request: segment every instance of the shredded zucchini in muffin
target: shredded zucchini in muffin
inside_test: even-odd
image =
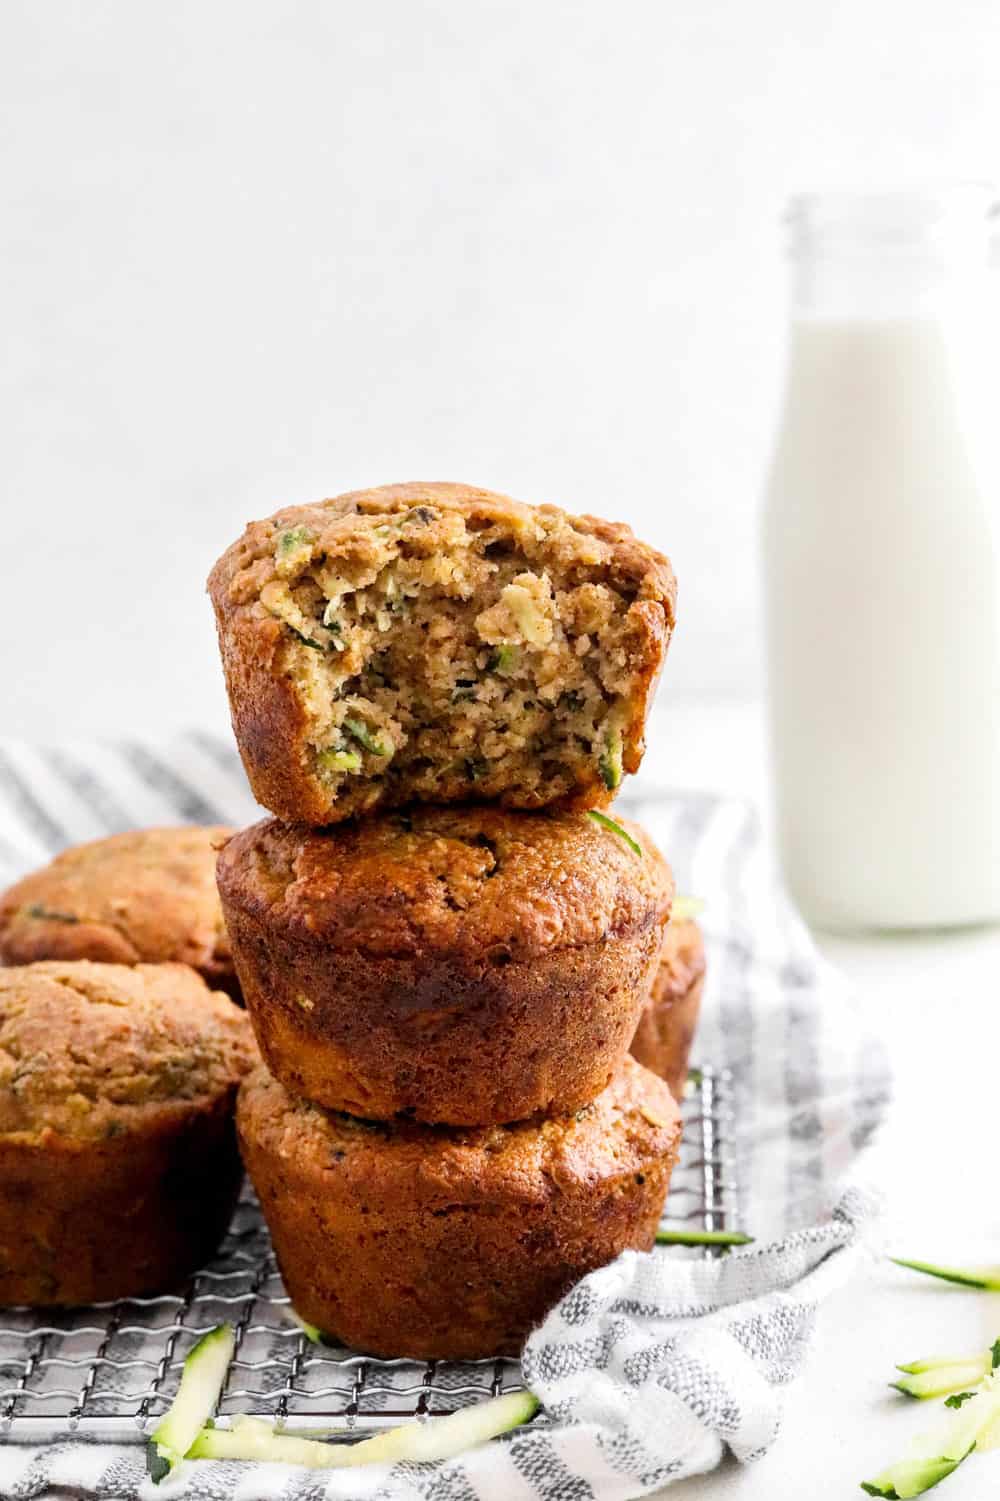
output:
[[[490,797],[515,783],[546,801],[586,779],[574,769],[586,761],[611,792],[623,776],[623,725],[634,686],[635,623],[627,614],[637,591],[632,580],[610,581],[605,544],[584,532],[568,531],[555,548],[540,527],[481,524],[455,510],[420,504],[392,513],[354,516],[351,536],[338,538],[337,556],[327,555],[315,531],[306,525],[275,526],[273,573],[260,592],[260,604],[289,630],[286,666],[307,709],[313,769],[335,795],[355,778],[405,779],[413,796],[433,797],[441,778],[472,783],[478,796]]]

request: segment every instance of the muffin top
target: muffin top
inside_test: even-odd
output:
[[[403,1181],[415,1197],[477,1195],[495,1201],[499,1193],[525,1203],[542,1203],[557,1193],[584,1190],[605,1180],[641,1173],[651,1160],[674,1153],[681,1134],[681,1114],[666,1084],[628,1056],[607,1088],[590,1104],[569,1117],[548,1118],[480,1128],[435,1127],[402,1121],[368,1123],[292,1097],[263,1067],[255,1070],[241,1087],[238,1110],[241,1133],[276,1157],[325,1175],[336,1172],[339,1184],[355,1188],[360,1201],[384,1188],[388,1196]]]
[[[680,920],[672,919],[666,928],[658,968],[651,988],[650,1003],[654,1004],[685,995],[705,971],[706,963],[703,937],[697,923],[692,919]]]
[[[191,826],[134,830],[65,849],[50,864],[24,877],[0,898],[0,960],[5,964],[25,964],[44,959],[81,959],[126,964],[176,961],[194,967],[211,983],[232,986],[234,973],[214,877],[217,848],[230,832],[228,828]]]
[[[212,1099],[232,1088],[257,1058],[247,1016],[225,996],[209,991],[199,974],[181,964],[123,966],[82,961],[46,961],[0,970],[0,1136],[54,1134],[85,1140],[108,1138],[139,1127],[154,1107]]]
[[[674,889],[669,868],[647,835],[634,823],[614,819],[614,829],[584,813],[514,813],[486,804],[437,808],[421,806],[316,830],[268,819],[232,837],[220,854],[217,875],[224,902],[276,930],[329,947],[383,957],[423,955],[438,952],[494,955],[500,947],[517,959],[637,933],[667,917]]]
[[[242,537],[223,554],[210,574],[209,588],[214,598],[235,605],[255,601],[269,581],[286,578],[300,560],[291,556],[291,548],[278,546],[279,536],[303,532],[309,539],[307,551],[375,562],[389,551],[386,518],[413,520],[413,544],[429,558],[453,546],[459,534],[499,525],[516,535],[529,547],[543,545],[554,564],[607,564],[622,583],[661,603],[671,615],[677,587],[668,559],[636,538],[628,524],[609,522],[590,515],[571,515],[553,504],[529,505],[502,494],[459,483],[438,481],[397,483],[347,493],[315,502],[284,507],[268,518],[248,524]]]

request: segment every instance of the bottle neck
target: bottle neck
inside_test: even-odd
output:
[[[993,194],[989,189],[978,187],[937,194],[812,195],[794,200],[791,211],[793,275],[793,308],[796,316],[837,319],[940,318],[975,306],[987,293],[991,283]]]
[[[988,294],[991,287],[990,267],[986,257],[964,257],[944,264],[921,254],[888,256],[879,254],[848,256],[838,252],[801,256],[793,266],[792,301],[794,316],[837,319],[943,318],[972,308]]]

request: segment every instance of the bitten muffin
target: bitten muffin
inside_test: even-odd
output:
[[[167,1290],[211,1256],[228,1225],[242,1175],[232,1120],[237,1082],[257,1058],[247,1017],[226,996],[210,992],[195,971],[180,964],[126,966],[52,961],[0,970],[0,1303],[44,1305],[85,1303]]]
[[[520,808],[604,806],[642,759],[646,715],[674,625],[675,582],[668,560],[637,540],[627,526],[531,505],[460,484],[412,483],[359,491],[313,504],[286,508],[252,525],[216,564],[209,579],[236,736],[254,795],[282,819],[322,825],[380,806],[482,799]]]
[[[669,869],[648,837],[633,823],[605,827],[584,813],[510,813],[491,805],[419,807],[313,831],[268,820],[235,835],[220,853],[217,876],[234,958],[262,1054],[269,1067],[293,1092],[334,1109],[377,1120],[404,1113],[425,1122],[476,1125],[522,1119],[539,1112],[568,1113],[599,1095],[628,1050],[660,953],[674,888]]]
[[[677,1098],[682,1097],[687,1078],[690,1053],[699,1017],[705,976],[705,955],[703,939],[698,924],[691,920],[672,920],[666,930],[658,967],[631,1046],[631,1053],[639,1062],[665,1080]]]
[[[224,827],[185,826],[134,830],[68,848],[46,866],[26,876],[0,897],[0,964],[15,965],[46,959],[81,959],[120,964],[181,962],[197,970],[210,986],[240,998],[215,882],[216,849],[232,831]]]
[[[593,1103],[571,1116],[476,1130],[437,1128],[406,1122],[369,1124],[298,1100],[263,1069],[255,1070],[240,1090],[238,1122],[242,1150],[269,1226],[286,1286],[298,1315],[350,1346],[383,1357],[471,1359],[518,1352],[526,1334],[577,1279],[629,1248],[650,1249],[681,1140],[680,1113],[666,1085],[626,1056],[610,1085]]]

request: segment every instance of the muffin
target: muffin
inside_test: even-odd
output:
[[[216,849],[232,830],[226,828],[189,826],[135,830],[65,849],[51,863],[21,880],[0,899],[0,964],[25,964],[44,959],[81,959],[120,964],[182,962],[196,969],[210,985],[240,999],[215,883]]]
[[[226,996],[208,991],[200,975],[180,964],[123,966],[82,961],[52,961],[0,970],[0,1304],[77,1304],[165,1291],[211,1256],[229,1223],[242,1175],[232,1122],[238,1081],[256,1059],[249,1022]]]
[[[669,867],[635,824],[605,826],[583,813],[511,813],[491,805],[434,807],[421,806],[315,831],[269,819],[234,836],[220,852],[217,877],[236,967],[263,1057],[274,1074],[294,1092],[325,1106],[375,1120],[402,1114],[430,1123],[489,1125],[545,1112],[568,1113],[599,1095],[626,1054],[657,963],[674,888]]]
[[[518,1352],[526,1334],[577,1279],[629,1248],[651,1248],[680,1141],[680,1113],[666,1085],[627,1057],[605,1092],[574,1115],[475,1130],[459,1130],[402,1122],[370,1124],[296,1099],[262,1068],[254,1071],[241,1087],[237,1115],[241,1147],[269,1226],[285,1284],[297,1314],[349,1346],[383,1357],[471,1359]]]
[[[690,1052],[699,1017],[705,974],[705,951],[700,929],[693,920],[672,920],[666,930],[658,967],[631,1046],[631,1053],[639,1062],[665,1080],[677,1099],[682,1097],[687,1077]]]
[[[322,826],[377,807],[483,799],[518,808],[604,806],[642,759],[646,715],[674,625],[675,582],[668,560],[638,541],[627,526],[567,514],[552,506],[531,507],[490,492],[458,484],[412,483],[366,490],[284,510],[251,525],[215,566],[209,578],[236,737],[256,799],[281,818]]]

